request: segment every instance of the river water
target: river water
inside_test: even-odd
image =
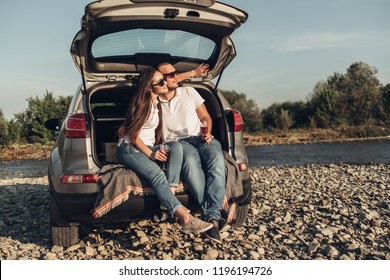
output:
[[[325,143],[303,144],[275,145],[257,146],[250,146],[246,147],[250,167],[273,166],[292,166],[308,164],[337,164],[342,163],[349,164],[390,163],[390,140],[372,140],[368,141],[359,141],[339,142]],[[47,174],[47,170],[48,164],[47,160],[26,160],[22,161],[12,161],[0,162],[0,179],[4,178],[39,177]]]
[[[272,165],[276,166],[289,165],[320,164],[340,164],[338,163],[355,164],[383,163],[390,164],[390,140],[371,140],[367,141],[356,141],[324,143],[304,144],[275,145],[263,146],[257,146],[246,147],[246,151],[248,156],[250,166],[256,167],[261,166],[268,166]]]

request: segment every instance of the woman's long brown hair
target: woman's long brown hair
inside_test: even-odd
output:
[[[118,128],[118,136],[123,137],[129,134],[130,140],[130,144],[134,143],[142,127],[145,123],[149,116],[151,112],[152,101],[151,97],[152,79],[156,71],[154,68],[145,68],[141,73],[139,77],[138,86],[136,91],[130,102],[129,107],[126,114],[126,118],[122,125]],[[159,105],[159,124],[156,130],[156,144],[161,140],[161,129],[162,125],[161,116],[161,109]]]

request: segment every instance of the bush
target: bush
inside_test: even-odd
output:
[[[4,118],[3,113],[0,108],[0,145],[4,145],[7,144],[9,140],[8,135],[8,124],[6,119]]]
[[[287,110],[281,109],[278,117],[277,117],[275,121],[276,125],[276,129],[277,128],[284,131],[288,130],[293,124],[294,122],[292,117],[289,111]]]
[[[256,132],[262,130],[262,117],[261,112],[257,105],[253,99],[248,99],[244,93],[238,93],[234,91],[227,91],[221,90],[222,93],[232,107],[240,112],[244,120],[244,126],[245,124],[244,132]]]
[[[44,127],[44,123],[49,119],[54,118],[58,118],[62,119],[65,118],[67,110],[71,100],[71,96],[54,98],[53,93],[47,91],[42,100],[40,97],[30,97],[27,99],[28,103],[28,108],[23,112],[15,115],[16,121],[20,128],[20,138],[25,140],[28,143],[45,143],[48,141],[54,140],[54,136],[52,132],[48,130]]]
[[[358,138],[377,137],[386,136],[390,135],[390,128],[373,125],[364,125],[360,126],[353,126],[341,128],[341,130],[343,134],[350,138]]]

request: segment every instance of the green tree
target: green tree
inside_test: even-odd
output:
[[[279,107],[281,108],[276,111],[279,113],[279,117],[280,119],[282,112],[280,111],[287,111],[290,118],[292,122],[289,128],[294,128],[307,127],[308,123],[309,123],[308,110],[307,104],[302,101],[296,101],[294,102],[290,101],[286,101],[281,103]],[[278,116],[278,114],[275,115]]]
[[[390,84],[386,84],[388,85],[381,87],[381,96],[383,112],[383,119],[389,126],[390,124]]]
[[[346,89],[342,92],[343,94],[340,102],[345,102],[346,106],[348,106],[348,118],[351,125],[361,125],[366,123],[369,121],[377,118],[378,110],[382,111],[381,106],[380,83],[378,79],[375,75],[378,73],[377,69],[362,62],[356,62],[349,67],[345,76],[346,84]]]
[[[21,138],[21,128],[18,122],[14,120],[12,120],[8,122],[8,135],[9,143],[16,143],[20,142]]]
[[[281,104],[277,103],[273,103],[267,108],[262,110],[263,121],[263,125],[265,129],[276,128],[276,121],[279,115],[279,113],[281,109]]]
[[[336,126],[344,124],[349,125],[360,125],[372,122],[382,118],[384,114],[384,109],[381,97],[379,81],[376,76],[377,72],[376,68],[372,67],[365,63],[361,62],[354,62],[347,70],[346,74],[335,73],[327,78],[327,80],[318,82],[309,96],[309,105],[312,116],[315,116],[316,120],[320,126]]]
[[[330,90],[325,90],[320,93],[319,97],[319,101],[315,115],[317,123],[318,124],[322,127],[326,128],[331,127],[337,124],[336,113],[335,109],[336,101],[336,95],[334,91]]]
[[[315,86],[312,93],[308,97],[308,109],[310,117],[319,127],[327,128],[331,126],[335,127],[341,124],[348,123],[346,120],[348,111],[348,107],[342,102],[340,102],[341,91],[345,89],[345,82],[344,75],[337,73],[332,74],[326,81],[319,81]]]
[[[244,120],[245,127],[244,131],[249,132],[254,132],[262,130],[262,119],[261,112],[256,103],[253,99],[248,99],[244,93],[240,93],[240,94],[235,91],[229,91],[221,90],[222,93],[232,107],[240,112]]]
[[[310,112],[307,103],[300,101],[293,102],[291,101],[287,101],[282,103],[275,103],[270,106],[266,109],[262,110],[263,120],[263,125],[265,129],[276,128],[286,130],[286,125],[290,128],[298,128],[307,127],[310,122]]]
[[[298,128],[307,127],[310,121],[310,115],[308,109],[307,103],[306,103],[302,101],[295,101],[297,102],[293,102],[289,105],[292,107],[288,108],[284,108],[287,109],[290,113],[291,117],[293,121],[292,127],[294,128]]]
[[[276,125],[276,129],[277,128],[284,131],[288,130],[292,125],[293,125],[294,121],[289,111],[284,109],[281,109],[279,114],[275,121]]]
[[[25,111],[21,113],[15,114],[16,121],[20,124],[21,130],[21,138],[25,139],[28,143],[36,143],[34,142],[42,143],[53,138],[52,133],[44,127],[45,121],[49,119],[58,117],[60,118],[64,118],[71,99],[71,97],[59,97],[57,100],[53,95],[53,93],[46,91],[43,99],[38,97],[30,97],[27,99],[28,107]]]
[[[0,108],[0,145],[4,145],[8,143],[9,138],[8,137],[8,125],[7,121],[4,117],[2,110]]]

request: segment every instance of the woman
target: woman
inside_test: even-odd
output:
[[[125,165],[147,180],[152,186],[163,207],[165,207],[172,216],[176,216],[181,222],[183,232],[188,233],[201,233],[211,228],[212,224],[203,221],[192,216],[187,210],[177,199],[171,191],[169,187],[176,187],[179,183],[183,154],[182,145],[178,142],[168,142],[170,147],[169,156],[155,144],[159,142],[161,138],[161,124],[159,116],[158,101],[157,97],[161,94],[165,94],[168,90],[167,85],[163,78],[162,74],[152,68],[147,68],[141,72],[139,79],[138,88],[130,103],[125,121],[118,130],[118,134],[120,138],[118,142],[118,159],[121,164]],[[155,161],[163,162],[167,161],[167,178],[163,171]]]

